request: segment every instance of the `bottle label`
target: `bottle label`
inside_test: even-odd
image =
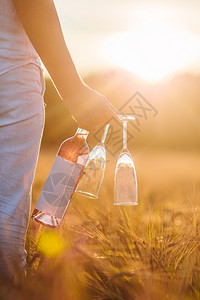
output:
[[[57,155],[49,174],[45,183],[43,189],[37,202],[35,208],[41,211],[44,211],[49,214],[57,218],[61,219],[64,215],[66,209],[70,201],[72,195],[78,182],[79,177],[84,167],[83,165],[78,164],[68,161],[61,157]]]

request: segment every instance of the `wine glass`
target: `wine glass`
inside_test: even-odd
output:
[[[88,161],[84,170],[83,173],[76,190],[77,193],[90,198],[97,199],[98,199],[99,194],[101,186],[103,181],[104,175],[105,170],[106,160],[105,141],[109,127],[109,124],[107,124],[104,129],[101,141],[96,145],[90,153]]]
[[[115,171],[114,190],[114,205],[124,205],[122,206],[138,205],[137,192],[137,181],[134,163],[131,155],[127,148],[127,124],[128,120],[135,120],[137,116],[131,115],[126,115],[120,114],[122,115],[118,115],[118,117],[123,123],[123,148],[118,158],[118,159]]]

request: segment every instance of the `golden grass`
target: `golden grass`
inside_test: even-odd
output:
[[[116,159],[111,159],[108,163],[104,182],[99,200],[94,200],[75,195],[62,224],[58,230],[54,230],[54,237],[51,244],[51,230],[44,228],[33,221],[30,222],[27,240],[27,277],[16,284],[15,291],[15,299],[24,300],[28,299],[91,300],[97,299],[108,300],[124,300],[191,299],[200,299],[200,185],[199,169],[200,157],[197,153],[180,153],[148,152],[143,151],[137,154],[134,159],[138,176],[139,190],[139,207],[119,207],[113,206],[113,176]],[[33,189],[33,207],[38,197],[55,156],[54,152],[42,151],[40,157]],[[58,237],[60,245],[58,253],[41,251],[41,240],[43,236],[48,237],[48,247],[53,249]]]

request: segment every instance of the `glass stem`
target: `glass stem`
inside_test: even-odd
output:
[[[108,131],[110,124],[108,124],[104,127],[103,136],[102,134],[101,144],[104,144],[105,142]]]
[[[127,121],[123,121],[123,149],[127,149]]]

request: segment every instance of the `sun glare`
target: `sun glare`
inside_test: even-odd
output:
[[[197,55],[198,49],[198,45],[196,37],[191,34],[179,30],[159,21],[160,22],[152,21],[146,22],[139,26],[134,31],[125,32],[114,35],[109,38],[104,45],[104,53],[108,60],[114,64],[129,70],[135,74],[147,80],[158,80],[177,71],[178,71],[191,64]]]

